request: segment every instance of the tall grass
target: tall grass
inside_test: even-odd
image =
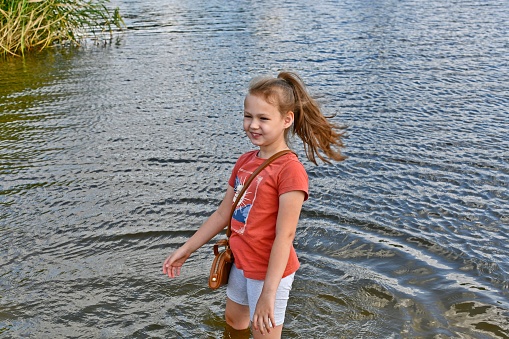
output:
[[[111,35],[114,27],[121,28],[124,24],[117,8],[112,11],[105,6],[110,0],[91,0],[87,1],[79,0],[0,0],[0,55],[22,55],[27,51],[44,49],[57,43],[67,43],[79,45],[84,37],[90,34],[106,33]]]

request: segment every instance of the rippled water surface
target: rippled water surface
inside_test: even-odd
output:
[[[241,131],[242,102],[248,80],[255,76],[287,69],[299,71],[328,114],[349,126],[347,161],[330,165],[305,163],[310,177],[311,199],[305,204],[295,243],[302,265],[294,282],[283,338],[509,338],[509,109],[509,3],[505,1],[262,1],[117,1],[128,28],[110,44],[88,44],[81,49],[62,49],[0,63],[0,337],[64,338],[220,338],[223,332],[224,290],[211,291],[205,286],[211,258],[211,246],[206,246],[192,255],[180,279],[170,281],[161,274],[162,260],[191,234],[220,201],[235,158],[252,147]],[[303,159],[301,144],[295,140],[294,146]]]

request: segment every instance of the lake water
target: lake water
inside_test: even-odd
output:
[[[236,157],[252,148],[242,131],[242,103],[248,81],[254,76],[286,70],[298,71],[333,121],[349,125],[345,162],[316,166],[304,161],[310,177],[310,199],[304,206],[295,243],[302,265],[294,281],[283,338],[509,338],[509,1],[424,1],[412,0],[350,1],[153,1],[115,0],[129,28],[108,44],[87,43],[82,49],[60,49],[0,63],[0,338],[222,338],[225,290],[210,291],[206,284],[213,249],[205,245],[190,258],[180,278],[171,281],[160,273],[166,255],[183,243],[219,203]],[[294,147],[303,159],[302,146],[296,139]]]

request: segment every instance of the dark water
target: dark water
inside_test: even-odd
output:
[[[251,148],[241,129],[242,101],[249,78],[287,68],[301,73],[327,114],[336,114],[334,121],[349,124],[348,161],[339,164],[314,166],[306,162],[311,184],[311,199],[305,204],[295,244],[303,265],[295,281],[283,337],[288,338],[509,338],[509,108],[509,3],[505,1],[263,1],[116,1],[129,29],[110,44],[96,46],[91,43],[79,50],[58,50],[0,63],[0,337],[12,338],[219,338],[223,331],[224,290],[212,292],[205,286],[211,251],[207,245],[192,256],[180,279],[170,281],[159,272],[165,256],[182,243],[218,205],[235,158]],[[302,155],[301,143],[295,141],[295,149]]]

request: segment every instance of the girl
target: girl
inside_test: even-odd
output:
[[[228,283],[225,317],[228,326],[236,330],[248,330],[251,322],[255,339],[264,334],[264,338],[280,338],[288,299],[295,273],[300,266],[293,246],[293,242],[302,205],[308,197],[308,178],[303,166],[292,152],[277,159],[261,172],[250,185],[240,202],[232,219],[230,244],[235,260]],[[224,229],[228,222],[231,207],[243,184],[263,161],[278,152],[288,148],[290,133],[298,135],[303,142],[307,158],[317,165],[316,156],[325,162],[332,160],[340,161],[346,159],[339,150],[343,147],[341,128],[329,122],[320,110],[316,102],[308,93],[301,79],[294,73],[282,72],[275,78],[267,77],[254,79],[245,98],[243,128],[251,142],[259,149],[240,156],[232,171],[224,199],[218,208],[186,243],[168,256],[163,265],[163,273],[172,278],[180,275],[181,267],[190,255]]]

